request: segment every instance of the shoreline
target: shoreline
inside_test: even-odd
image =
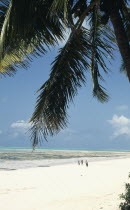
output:
[[[78,161],[79,161],[83,160],[84,164],[87,159],[88,163],[93,163],[94,161],[95,165],[97,162],[108,161],[118,160],[125,159],[129,159],[130,157],[130,155],[122,156],[111,156],[110,154],[107,156],[94,156],[78,157],[68,158],[54,159],[53,156],[49,159],[43,159],[25,160],[1,160],[0,165],[0,171],[9,171],[23,169],[27,169],[43,167],[50,167],[57,166],[73,165],[78,165]]]
[[[125,157],[120,156],[114,157],[116,156],[111,157],[111,156],[107,157],[80,157],[76,158],[60,159],[48,159],[42,160],[44,159],[38,160],[23,160],[25,161],[14,160],[16,161],[12,160],[5,161],[2,163],[1,161],[0,166],[0,171],[10,171],[22,169],[33,169],[45,167],[61,166],[72,165],[78,165],[78,161],[84,160],[83,161],[83,165],[85,165],[85,163],[86,159],[88,163],[94,163],[107,161],[120,160],[130,159],[130,157],[128,156],[123,156]],[[4,167],[6,166],[10,166],[10,167]],[[2,168],[2,164],[4,165]],[[24,163],[24,167],[23,165]],[[12,168],[11,166],[12,165]]]

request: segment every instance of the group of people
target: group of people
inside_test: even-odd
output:
[[[87,166],[88,168],[88,161],[86,160],[87,161],[82,160],[78,160],[78,165],[81,165],[79,164],[83,165],[85,161],[86,168]]]

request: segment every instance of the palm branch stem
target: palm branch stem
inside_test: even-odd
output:
[[[101,30],[101,26],[99,20],[99,15],[97,5],[95,5],[93,9],[92,19],[91,34],[91,63],[90,67],[92,80],[93,82],[93,96],[98,98],[99,101],[103,103],[104,102],[108,101],[108,95],[104,92],[105,88],[102,87],[99,82],[99,78],[100,79],[104,80],[103,79],[100,73],[99,66],[102,68],[102,61],[103,63],[102,51],[103,49],[104,50],[105,45],[104,47],[101,42],[101,40],[98,35],[100,30]],[[102,45],[102,50],[100,49],[98,43],[99,42],[100,42],[100,46]],[[104,70],[107,74],[107,68],[108,67],[104,68]],[[100,56],[100,60],[99,58]]]
[[[5,37],[6,30],[4,29],[8,27],[7,26],[9,23],[9,17],[11,12],[12,6],[12,0],[9,5],[9,7],[7,11],[5,21],[2,28],[0,38],[0,50],[1,48],[0,52],[1,50],[0,55],[1,60],[3,57],[3,52],[4,44],[3,44],[5,40],[4,36]]]

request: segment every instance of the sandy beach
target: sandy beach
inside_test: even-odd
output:
[[[24,169],[15,170],[9,171],[0,171],[0,209],[3,210],[101,210],[99,209],[108,210],[117,210],[120,202],[119,196],[125,189],[125,184],[128,180],[128,175],[130,171],[130,157],[125,159],[120,159],[101,161],[93,162],[89,163],[89,166],[74,164],[62,165],[47,167],[43,167]]]

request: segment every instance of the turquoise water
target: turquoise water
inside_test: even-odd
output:
[[[76,148],[71,149],[59,148],[36,148],[36,150],[55,150],[70,151],[100,151],[98,152],[102,151],[109,152],[107,151],[114,152],[130,152],[130,150],[120,150],[122,149],[118,150],[112,149],[106,149],[108,150],[104,149],[106,150],[102,149],[98,150],[100,149],[83,149],[85,148],[81,149],[76,149],[78,148],[74,149]],[[32,150],[32,147],[0,147],[0,150]]]
[[[11,170],[23,168],[36,167],[41,167],[70,163],[76,163],[81,159],[89,161],[89,162],[94,161],[106,160],[120,158],[125,158],[129,157],[130,159],[130,152],[128,151],[103,151],[92,150],[94,151],[76,150],[50,149],[45,149],[43,148],[37,149],[33,151],[32,148],[18,148],[4,147],[0,147],[0,170]]]

